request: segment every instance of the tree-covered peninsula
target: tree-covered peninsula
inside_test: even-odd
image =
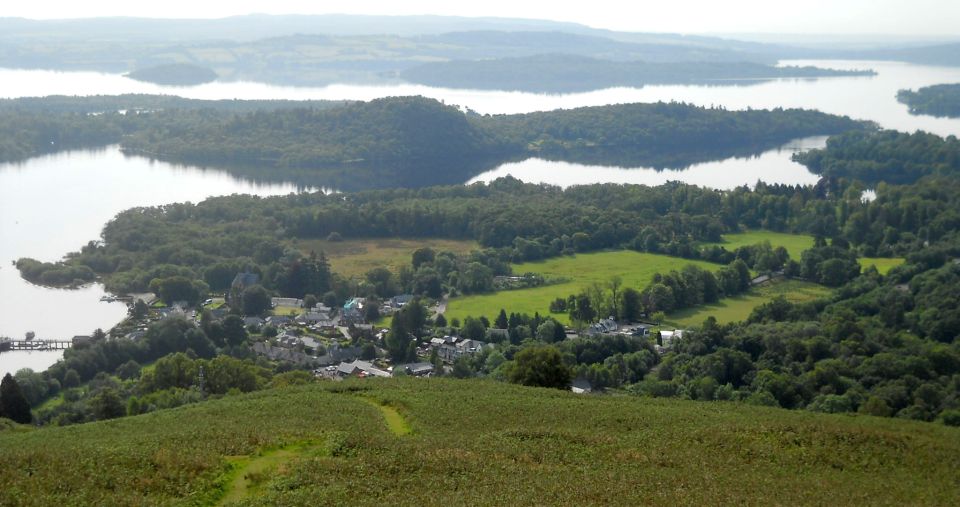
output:
[[[925,176],[934,175],[955,176],[960,173],[960,141],[954,136],[944,138],[920,131],[911,134],[890,130],[880,131],[851,131],[828,139],[826,148],[795,154],[792,158],[808,167],[809,171],[831,178],[856,179],[871,185],[882,182],[893,183],[912,183]]]
[[[960,117],[960,84],[943,84],[919,88],[915,91],[911,90],[900,90],[897,95],[898,101],[905,104],[909,107],[911,114],[920,114],[941,117],[956,118]]]
[[[289,103],[222,103],[162,102],[158,108],[111,109],[109,100],[71,102],[63,97],[49,102],[26,101],[0,105],[0,133],[9,132],[0,148],[1,160],[15,160],[64,148],[119,143],[126,152],[170,161],[215,166],[262,178],[291,179],[308,184],[351,190],[461,183],[504,162],[533,156],[559,160],[631,167],[682,168],[697,162],[758,153],[799,137],[835,134],[865,126],[848,118],[803,110],[758,110],[732,111],[676,103],[628,104],[509,115],[481,115],[422,97],[400,97],[337,105],[326,103],[291,109]],[[150,103],[148,99],[117,98],[117,104]]]

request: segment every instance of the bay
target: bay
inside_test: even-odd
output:
[[[101,228],[114,214],[131,207],[200,200],[210,196],[242,193],[261,195],[285,194],[302,190],[290,182],[251,182],[225,172],[124,156],[116,146],[100,150],[74,151],[31,159],[17,164],[0,164],[0,336],[20,337],[27,331],[36,331],[38,338],[65,338],[111,327],[125,315],[125,305],[98,301],[105,291],[97,283],[75,290],[45,288],[24,282],[10,262],[24,256],[51,261],[99,237]],[[202,99],[368,100],[397,95],[423,95],[485,114],[507,114],[635,102],[675,101],[731,109],[808,108],[875,122],[881,127],[906,131],[923,130],[944,136],[960,134],[960,120],[911,115],[906,106],[895,101],[897,90],[960,81],[960,68],[925,66],[892,61],[783,61],[780,65],[811,65],[841,69],[874,69],[876,76],[773,80],[761,82],[717,82],[710,85],[662,85],[639,88],[612,88],[581,93],[555,95],[519,92],[448,89],[406,84],[374,85],[339,84],[321,87],[294,87],[248,82],[217,82],[191,87],[168,87],[134,81],[111,73],[0,69],[0,97],[11,98],[58,94],[86,96],[131,93],[163,94]],[[534,159],[504,164],[467,182],[486,181],[510,174],[523,180],[567,186],[602,182],[656,184],[674,180],[724,189],[763,182],[810,185],[818,178],[789,160],[793,152],[822,146],[826,138],[806,138],[751,157],[729,159],[698,164],[680,171],[592,166]],[[62,353],[54,352],[0,353],[0,374],[27,366],[40,370],[52,364]]]
[[[56,289],[31,284],[22,279],[11,262],[23,256],[46,261],[59,260],[65,253],[77,250],[89,241],[98,239],[105,223],[123,209],[187,201],[198,202],[208,197],[238,193],[260,195],[282,195],[302,190],[290,183],[259,183],[240,179],[226,172],[154,161],[141,157],[124,156],[116,145],[105,149],[72,151],[34,158],[20,163],[0,164],[0,336],[20,338],[28,331],[34,331],[38,339],[68,339],[75,335],[89,334],[97,328],[109,329],[127,315],[124,303],[107,303],[99,300],[106,293],[100,284],[91,284],[78,289]],[[22,352],[0,353],[0,374],[18,369]],[[54,360],[60,354],[37,354]]]
[[[0,69],[0,98],[32,97],[57,94],[85,96],[130,93],[164,94],[199,99],[365,100],[393,96],[420,95],[471,109],[482,114],[508,114],[624,103],[674,101],[733,109],[805,108],[877,122],[881,127],[911,132],[920,129],[943,136],[960,134],[960,120],[908,114],[908,107],[896,101],[897,90],[946,83],[960,83],[960,68],[923,65],[884,61],[818,60],[783,60],[780,65],[808,65],[838,69],[873,69],[877,75],[809,79],[789,78],[760,81],[717,81],[708,85],[656,85],[639,88],[617,87],[580,93],[560,94],[454,89],[407,84],[364,85],[340,84],[318,87],[295,87],[243,81],[210,83],[187,87],[163,86],[131,80],[120,75],[95,72],[64,72],[40,70]]]

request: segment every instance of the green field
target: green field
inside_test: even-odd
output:
[[[518,274],[534,272],[547,276],[566,278],[568,282],[529,289],[502,291],[497,293],[451,298],[445,316],[449,319],[470,316],[495,318],[501,308],[509,312],[548,315],[550,302],[559,297],[565,298],[580,291],[593,283],[605,284],[614,276],[621,276],[624,287],[644,288],[656,273],[665,273],[673,269],[678,270],[687,264],[694,264],[706,269],[717,270],[720,265],[699,261],[695,261],[662,255],[624,250],[581,254],[571,257],[554,258],[544,261],[513,265],[513,273]],[[566,324],[569,320],[566,314],[553,314],[557,319]]]
[[[303,308],[296,306],[291,306],[279,305],[273,309],[273,315],[282,316],[295,316],[299,315],[303,312]]]
[[[312,251],[325,253],[333,271],[346,277],[362,276],[373,268],[386,267],[396,273],[401,265],[410,265],[414,250],[427,246],[438,252],[449,251],[459,254],[465,254],[480,247],[476,241],[436,239],[377,239],[353,239],[333,242],[324,240],[296,240],[294,246],[306,254]]]
[[[816,284],[797,280],[782,280],[768,283],[752,289],[746,294],[725,298],[716,303],[681,310],[668,315],[668,320],[663,324],[680,328],[699,326],[709,316],[715,317],[719,323],[736,322],[741,321],[747,318],[755,307],[767,302],[778,296],[783,296],[790,302],[797,303],[809,301],[826,296],[831,292],[829,288]]]
[[[718,243],[703,243],[703,247],[715,245],[722,246],[730,251],[743,246],[747,246],[769,241],[772,247],[783,246],[788,251],[790,258],[799,261],[803,251],[813,247],[815,237],[808,235],[783,233],[759,230],[740,233],[722,234],[723,241]]]
[[[891,269],[905,263],[905,258],[871,258],[863,257],[858,259],[858,261],[864,270],[870,266],[875,266],[881,275],[886,275]]]
[[[583,395],[478,380],[410,379],[369,379],[269,390],[127,418],[68,427],[0,433],[0,505],[291,505],[836,505],[956,505],[960,499],[960,430],[942,425],[895,419],[817,414],[721,402]],[[413,432],[392,433],[379,406],[388,404]]]

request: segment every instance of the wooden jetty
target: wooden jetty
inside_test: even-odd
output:
[[[53,340],[31,339],[22,339],[0,338],[0,352],[7,351],[40,350],[62,350],[73,347],[74,343],[73,340]]]

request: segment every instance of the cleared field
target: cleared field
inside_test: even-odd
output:
[[[717,243],[704,243],[704,246],[718,245],[730,250],[767,241],[774,247],[783,246],[790,253],[790,258],[799,261],[804,250],[812,248],[814,241],[813,236],[800,234],[791,234],[768,231],[750,231],[742,233],[726,234],[722,236],[724,241]],[[876,266],[879,272],[884,275],[891,269],[904,263],[906,259],[900,258],[870,258],[864,257],[859,259],[859,262],[864,269],[872,265]]]
[[[746,319],[755,307],[767,302],[778,296],[783,296],[789,301],[795,303],[810,301],[827,295],[831,292],[828,288],[814,283],[795,280],[782,280],[768,283],[750,290],[747,294],[725,298],[714,304],[704,305],[675,312],[668,315],[666,325],[681,328],[685,327],[698,326],[709,316],[715,317],[719,323],[736,322]]]
[[[709,246],[716,245],[721,246],[731,251],[742,246],[754,245],[768,240],[773,247],[782,246],[787,249],[791,259],[800,260],[802,251],[813,247],[814,241],[813,236],[807,235],[782,233],[770,231],[758,230],[740,233],[726,234],[722,236],[723,241],[718,243],[704,243],[703,246]]]
[[[281,305],[273,308],[273,314],[280,316],[296,316],[303,312],[303,309],[298,306],[285,306]]]
[[[870,266],[875,266],[881,275],[886,275],[891,269],[905,263],[905,258],[871,258],[863,257],[858,259],[858,261],[864,270]]]
[[[401,265],[409,265],[414,251],[423,247],[429,247],[438,252],[447,251],[463,254],[479,248],[478,242],[472,241],[450,240],[443,239],[382,238],[373,239],[355,239],[339,241],[313,240],[297,240],[292,244],[305,254],[312,251],[325,253],[333,271],[347,277],[361,276],[375,267],[386,267],[396,273]]]
[[[960,430],[932,423],[765,408],[733,403],[583,395],[479,380],[413,379],[368,379],[270,390],[110,421],[0,435],[0,505],[388,505],[827,505],[852,503],[862,505],[956,505],[960,494]],[[368,399],[391,406],[413,433],[398,435],[390,431],[383,412]]]
[[[532,315],[537,311],[542,315],[549,314],[549,303],[559,297],[565,298],[580,291],[593,283],[605,284],[614,276],[621,276],[624,287],[643,288],[649,283],[654,274],[677,270],[688,264],[695,264],[705,269],[718,270],[720,265],[699,261],[695,261],[662,255],[623,250],[582,254],[571,257],[554,258],[544,261],[513,265],[514,274],[534,272],[547,276],[566,278],[568,282],[529,289],[502,291],[497,293],[453,298],[449,302],[446,314],[447,319],[456,318],[462,319],[467,316],[486,316],[493,320],[501,308],[509,312],[526,313]],[[568,323],[568,316],[564,314],[553,314],[560,322]]]

